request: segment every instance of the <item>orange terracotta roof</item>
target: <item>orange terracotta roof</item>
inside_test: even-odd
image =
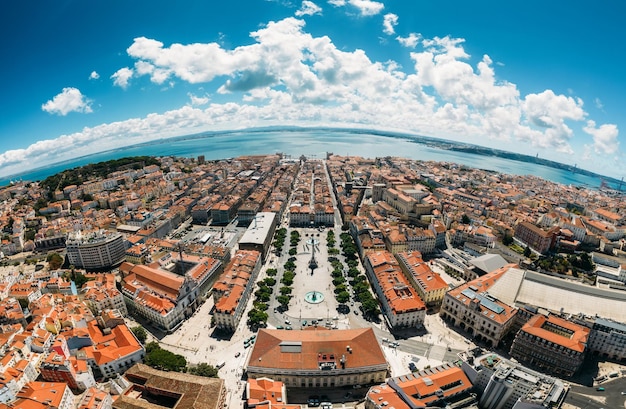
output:
[[[18,397],[26,399],[36,404],[39,402],[48,402],[48,405],[37,406],[37,405],[33,406],[29,403],[24,406],[19,406],[25,409],[44,407],[61,407],[62,398],[68,386],[64,383],[56,382],[29,382],[22,388],[18,394]]]
[[[123,280],[126,282],[136,281],[148,287],[155,292],[160,294],[164,294],[173,299],[177,299],[181,287],[184,281],[184,278],[173,273],[166,271],[142,265],[136,265],[130,270],[130,274]]]
[[[249,366],[290,370],[302,369],[309,370],[318,370],[320,363],[320,354],[325,354],[330,359],[331,355],[339,368],[339,361],[344,355],[346,359],[346,368],[354,368],[381,365],[386,365],[386,360],[371,328],[339,330],[329,330],[321,327],[313,328],[306,330],[295,330],[291,331],[260,329],[250,357]],[[280,345],[291,344],[300,345],[299,352],[292,352]],[[348,351],[348,346],[352,352]]]
[[[583,352],[589,335],[590,329],[553,315],[547,316],[541,314],[537,314],[530,319],[520,330],[553,343],[578,352]]]
[[[468,290],[473,294],[481,294],[481,296],[488,292],[491,287],[511,268],[517,268],[517,264],[509,264],[491,272],[486,274],[471,281],[457,287],[449,291],[446,296],[450,296],[456,299],[462,303],[468,308],[472,302],[476,302],[476,309],[482,313],[488,318],[500,324],[503,324],[512,318],[517,308],[498,300],[493,301],[501,312],[497,313],[482,305],[479,299],[473,296],[466,296],[464,292]]]
[[[283,396],[283,392],[284,384],[281,382],[266,378],[260,378],[256,379],[248,379],[248,386],[249,393],[248,398],[248,404],[264,401],[266,400],[272,402],[272,408],[275,408],[274,404],[278,404],[285,401],[285,396]]]

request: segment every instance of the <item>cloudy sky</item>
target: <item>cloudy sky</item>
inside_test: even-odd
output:
[[[26,2],[3,2],[0,6],[1,52],[0,177],[74,157],[144,141],[205,131],[276,125],[326,126],[330,125],[401,131],[462,141],[548,158],[618,178],[626,176],[623,137],[626,87],[624,71],[626,27],[626,3],[611,0],[593,6],[587,1],[472,2],[453,0],[445,2],[394,0],[282,0],[198,1],[45,0]]]

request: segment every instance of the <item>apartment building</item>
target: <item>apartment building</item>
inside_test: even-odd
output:
[[[391,206],[401,214],[406,215],[413,210],[414,206],[420,202],[417,199],[402,192],[393,188],[388,188],[383,191],[382,196],[382,200]]]
[[[35,407],[62,409],[74,409],[74,396],[66,384],[59,382],[41,382],[33,381],[25,385],[20,391],[17,396],[17,400],[11,403],[12,407],[17,408],[31,408],[39,402],[43,405]]]
[[[113,400],[110,393],[100,390],[94,387],[90,388],[83,394],[78,403],[77,409],[112,409]]]
[[[397,225],[393,226],[388,224],[381,224],[381,231],[384,238],[385,243],[387,251],[391,252],[392,254],[396,254],[400,252],[404,252],[408,251],[408,247],[407,238],[404,233],[404,229]]]
[[[258,379],[248,379],[246,386],[245,396],[247,408],[256,408],[258,404],[259,408],[285,407],[287,404],[287,390],[284,383],[267,378],[260,378]],[[294,409],[301,408],[301,405],[294,405]],[[267,405],[268,401],[271,405]]]
[[[88,365],[86,360],[82,360],[72,356],[60,354],[54,351],[47,356],[40,367],[41,376],[44,380],[54,382],[64,382],[72,389],[78,391],[83,391],[88,388],[94,386],[96,383],[91,367]]]
[[[186,276],[181,276],[159,268],[140,265],[135,265],[125,262],[119,268],[123,276],[122,283],[122,293],[129,306],[142,316],[147,319],[154,325],[166,331],[173,331],[183,322],[185,315],[191,314],[197,298],[197,289],[190,278]]]
[[[528,321],[517,334],[510,351],[511,356],[521,362],[546,372],[565,377],[571,377],[578,371],[583,362],[585,355],[585,349],[590,330],[582,326],[553,315],[545,315],[537,314]]]
[[[89,270],[100,270],[109,269],[120,264],[124,260],[125,254],[125,248],[122,235],[118,233],[111,233],[102,230],[93,232],[85,233],[81,231],[71,233],[68,237],[66,244],[67,255],[69,264],[79,268],[83,268]]]
[[[620,323],[612,320],[596,317],[592,324],[587,344],[587,350],[598,356],[615,360],[622,361],[626,359],[626,324]]]
[[[258,251],[264,261],[270,248],[278,220],[277,215],[272,212],[260,212],[255,216],[239,241],[239,249],[243,250]]]
[[[556,245],[557,235],[560,227],[556,226],[547,231],[540,228],[529,222],[519,222],[515,228],[514,238],[538,253],[545,254]]]
[[[122,293],[116,288],[116,279],[114,274],[94,274],[91,278],[81,289],[85,302],[99,314],[103,311],[117,309],[121,314],[126,315],[128,312]]]
[[[332,330],[322,327],[309,327],[304,330],[294,330],[290,331],[262,329],[259,331],[248,361],[246,369],[248,377],[254,379],[268,377],[284,383],[286,387],[313,388],[328,388],[379,383],[384,382],[389,372],[388,364],[372,329],[368,328],[340,330]]]
[[[396,257],[402,270],[409,281],[416,290],[419,296],[425,303],[429,307],[438,307],[442,302],[446,292],[449,290],[448,284],[436,273],[432,271],[428,263],[424,262],[420,252],[412,251],[414,252],[405,252],[396,254]]]
[[[461,355],[462,362],[461,367],[473,384],[479,396],[479,407],[485,409],[540,409],[559,408],[565,399],[569,386],[560,380],[532,370],[512,361],[506,359],[496,354],[477,348]]]
[[[355,216],[351,218],[349,225],[349,231],[354,240],[361,258],[370,251],[380,251],[386,249],[384,238],[380,230],[365,217],[361,216]]]
[[[226,196],[218,203],[211,208],[211,219],[213,225],[226,225],[232,221],[236,215],[239,207],[242,203],[242,198],[238,196]]]
[[[14,349],[5,353],[0,364],[0,407],[2,402],[9,402],[14,401],[20,392],[27,384],[36,380],[39,375],[39,370],[35,367],[35,363],[20,357],[24,356]],[[4,349],[6,349],[8,345],[5,344]]]
[[[482,276],[447,292],[442,303],[440,314],[444,320],[466,331],[479,341],[483,341],[490,345],[497,346],[513,325],[517,308],[501,301],[489,293],[489,289],[506,273],[511,264]]]
[[[476,396],[473,392],[473,385],[460,367],[449,363],[445,363],[439,366],[388,379],[386,383],[370,388],[365,399],[365,409],[406,408],[447,407],[454,408],[468,407],[477,403]]]
[[[430,254],[434,253],[436,246],[436,236],[433,230],[417,228],[406,228],[404,233],[407,241],[407,251],[410,252],[418,251],[422,254]]]
[[[390,327],[397,329],[423,326],[426,313],[426,305],[404,274],[397,261],[390,252],[369,252],[365,257],[364,266],[369,280],[380,301],[382,312]]]
[[[213,315],[213,320],[216,327],[226,331],[234,332],[236,329],[243,315],[249,298],[255,288],[255,284],[261,265],[261,253],[257,251],[243,250],[238,250],[232,258],[224,271],[213,286],[213,295],[215,307]]]

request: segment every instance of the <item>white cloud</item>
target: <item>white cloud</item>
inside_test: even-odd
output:
[[[416,33],[410,33],[408,37],[403,37],[399,36],[395,38],[399,43],[405,47],[410,48],[415,48],[420,40],[422,39],[421,35]]]
[[[349,4],[354,7],[358,10],[361,16],[371,16],[379,14],[384,8],[384,4],[382,3],[370,0],[328,0],[328,3],[336,7],[343,7]]]
[[[96,80],[100,78],[100,76],[96,71],[92,71],[89,77],[90,80]]]
[[[592,136],[594,144],[593,147],[595,152],[599,154],[615,154],[619,149],[618,135],[619,133],[617,126],[613,124],[604,124],[597,128],[594,120],[588,120],[586,126],[582,129],[587,133]]]
[[[129,86],[129,82],[133,75],[133,70],[127,67],[125,67],[116,71],[111,77],[113,80],[115,85],[125,89]]]
[[[180,81],[192,84],[208,84],[232,102],[212,103],[208,96],[189,93],[186,105],[178,109],[84,129],[79,132],[34,144],[24,149],[12,150],[0,155],[0,173],[9,174],[35,160],[42,164],[120,146],[120,141],[128,145],[165,137],[214,129],[233,129],[269,125],[342,125],[371,128],[404,130],[424,135],[443,137],[502,148],[515,144],[526,151],[531,146],[550,152],[574,153],[572,140],[577,132],[589,140],[590,153],[599,156],[618,152],[616,125],[595,125],[584,110],[582,100],[571,96],[559,95],[549,90],[522,96],[516,85],[498,78],[492,59],[486,54],[476,63],[471,63],[461,39],[448,37],[423,39],[416,33],[399,42],[414,48],[409,54],[413,64],[404,68],[394,61],[379,62],[371,60],[364,50],[341,50],[326,36],[316,37],[305,31],[305,21],[292,17],[273,22],[251,33],[252,43],[230,49],[216,43],[177,44],[165,45],[159,40],[137,37],[126,51],[135,60],[133,68],[123,68],[111,77],[122,86],[130,86],[130,78],[147,76],[157,84],[169,84]],[[573,146],[584,146],[583,141]]]
[[[53,97],[53,99],[48,101],[41,107],[43,111],[53,114],[64,116],[71,112],[90,113],[92,112],[91,103],[77,88],[69,87],[63,88],[62,92]]]
[[[313,15],[320,14],[322,13],[322,9],[314,3],[312,1],[304,0],[300,9],[296,11],[295,15],[299,17],[306,15]]]
[[[360,12],[362,16],[371,16],[379,14],[384,8],[384,4],[382,3],[370,0],[349,0],[349,4],[357,8]]]
[[[198,106],[205,105],[210,101],[209,97],[205,95],[199,97],[191,93],[187,93],[188,97],[190,98],[190,102],[192,106]]]
[[[599,98],[596,97],[594,100],[594,103],[597,109],[601,110],[605,107],[604,106],[602,102]]]
[[[389,13],[384,16],[383,25],[383,32],[386,34],[391,35],[395,34],[395,27],[398,23],[398,16],[392,13]]]
[[[519,135],[521,139],[530,141],[535,146],[545,148],[553,148],[560,152],[571,154],[574,152],[569,143],[574,134],[567,121],[582,121],[587,115],[582,107],[583,103],[581,99],[577,99],[563,95],[557,95],[551,90],[546,90],[538,94],[530,94],[525,97],[521,104],[524,114],[526,128],[522,129]]]

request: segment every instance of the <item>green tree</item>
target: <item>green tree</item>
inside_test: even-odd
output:
[[[469,224],[471,223],[471,219],[465,214],[463,214],[461,220],[462,223],[465,224]]]
[[[30,229],[30,228],[25,231],[24,240],[26,241],[30,241],[35,239],[36,231],[35,229]]]
[[[279,291],[281,294],[282,295],[290,295],[292,292],[292,288],[288,286],[282,286]]]
[[[531,254],[532,253],[530,248],[528,247],[530,246],[526,246],[524,249],[523,255],[526,257],[529,257]]]
[[[507,246],[511,245],[514,241],[512,236],[507,233],[506,232],[502,240],[503,245]]]
[[[74,281],[77,288],[82,288],[82,287],[89,279],[83,274],[79,271],[75,271],[74,273],[74,277],[73,281]]]
[[[255,292],[255,296],[258,298],[256,299],[263,302],[267,302],[269,301],[271,297],[271,293],[264,291],[261,289],[260,289]]]
[[[334,269],[331,273],[331,275],[334,279],[335,278],[343,276],[343,274],[342,270],[338,269]]]
[[[162,348],[155,342],[151,342],[146,345],[146,355],[144,359],[145,364],[157,369],[174,371],[177,372],[181,372],[186,368],[187,364],[186,360],[183,355],[175,354]]]
[[[217,378],[218,373],[218,369],[213,366],[206,363],[201,363],[196,366],[192,366],[188,368],[187,372],[194,375],[205,377],[213,378]]]
[[[341,284],[345,283],[346,279],[342,276],[341,276],[334,278],[332,281],[335,286],[337,286]]]
[[[49,264],[49,269],[51,270],[55,270],[59,269],[62,265],[64,260],[62,256],[55,252],[53,252],[48,254],[46,260]]]
[[[263,302],[258,301],[254,301],[253,304],[254,308],[260,311],[267,311],[268,307],[269,308],[268,304]]]
[[[342,291],[336,295],[336,298],[337,302],[341,304],[344,304],[349,301],[350,295],[347,291]]]
[[[276,297],[276,300],[280,303],[283,308],[286,308],[288,305],[291,297],[287,295],[280,295]]]
[[[336,294],[338,294],[342,292],[347,291],[347,287],[345,283],[341,283],[335,287],[334,292]]]
[[[248,324],[252,326],[258,326],[259,324],[267,322],[268,316],[269,315],[265,312],[254,308],[249,311],[248,316]]]
[[[136,326],[131,328],[130,328],[133,333],[139,341],[143,344],[144,344],[147,339],[147,331],[141,326]]]
[[[360,273],[358,269],[353,267],[350,267],[347,273],[349,277],[357,277]]]
[[[348,259],[354,259],[357,251],[356,247],[353,245],[348,245],[343,247],[343,252],[344,256]]]
[[[365,315],[367,315],[371,317],[374,317],[380,314],[380,311],[378,303],[376,300],[370,297],[369,299],[365,300],[362,304],[363,310]]]

